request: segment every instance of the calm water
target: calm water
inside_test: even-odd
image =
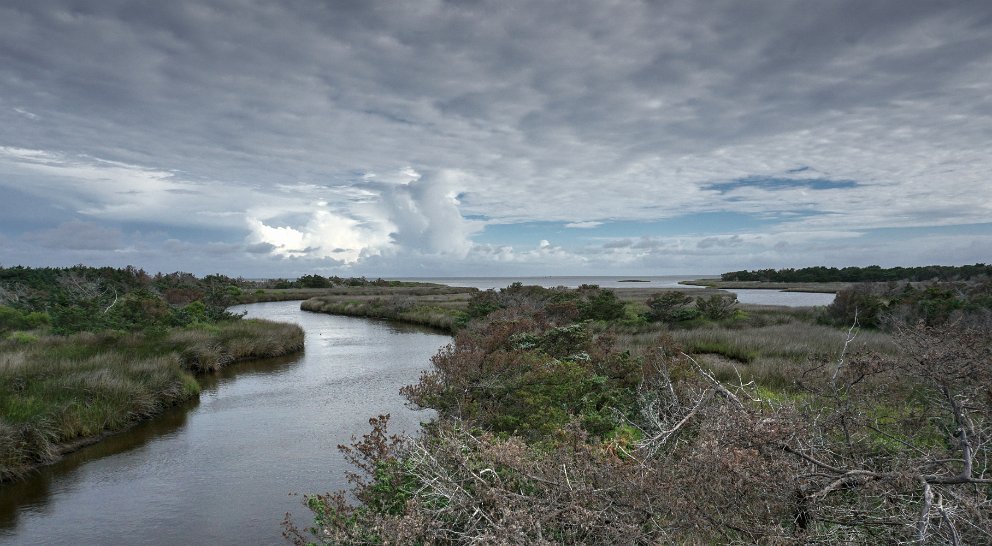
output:
[[[789,292],[761,289],[728,289],[728,291],[735,293],[741,303],[769,305],[777,305],[793,307],[812,306],[825,306],[831,304],[835,298],[834,293],[821,293]]]
[[[267,544],[282,543],[280,521],[288,510],[302,523],[309,522],[308,513],[292,493],[317,492],[347,488],[343,474],[347,467],[335,446],[367,431],[369,416],[390,412],[394,430],[413,430],[430,415],[405,408],[397,389],[414,381],[448,337],[416,327],[299,311],[299,301],[243,305],[249,316],[298,323],[307,331],[304,355],[234,365],[222,375],[205,379],[200,401],[169,412],[134,429],[77,452],[20,483],[0,488],[0,544]]]
[[[515,282],[519,282],[525,285],[535,285],[549,288],[560,286],[575,288],[583,284],[594,284],[604,288],[644,288],[648,287],[661,288],[681,288],[692,289],[697,287],[679,285],[677,281],[714,277],[713,275],[694,275],[690,276],[560,276],[516,277],[449,277],[417,278],[401,279],[422,282],[431,282],[452,286],[475,287],[483,290],[504,288]],[[646,282],[620,282],[626,280],[648,281]]]
[[[719,275],[692,275],[688,276],[557,276],[535,277],[447,277],[402,279],[423,282],[430,282],[454,286],[476,287],[483,290],[504,288],[515,282],[520,282],[525,285],[534,285],[546,287],[564,286],[574,288],[584,284],[594,284],[606,288],[677,288],[691,290],[699,287],[688,285],[680,285],[678,281],[706,278],[719,278]],[[819,306],[828,305],[834,300],[834,294],[787,292],[772,290],[744,289],[730,291],[736,293],[741,303],[790,306]],[[622,282],[635,279],[643,282]]]

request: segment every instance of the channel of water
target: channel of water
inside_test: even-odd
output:
[[[431,414],[406,408],[399,387],[415,382],[433,354],[451,338],[419,327],[380,321],[303,312],[296,301],[242,305],[233,310],[247,310],[248,316],[301,324],[306,333],[305,352],[291,357],[235,364],[216,376],[203,377],[200,401],[173,409],[130,430],[68,455],[56,464],[42,468],[25,481],[0,487],[0,544],[282,544],[280,521],[288,511],[303,525],[312,521],[298,494],[348,488],[344,476],[348,468],[336,446],[368,431],[368,418],[385,412],[393,415],[391,431],[413,431]]]

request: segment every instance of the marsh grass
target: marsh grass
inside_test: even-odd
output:
[[[673,340],[691,354],[703,355],[702,362],[710,367],[717,379],[728,382],[753,381],[765,388],[780,391],[792,391],[803,369],[815,362],[832,361],[838,359],[848,332],[841,329],[809,323],[792,322],[756,328],[705,328],[690,330],[674,330],[668,333]],[[895,356],[900,354],[900,348],[889,335],[882,332],[865,330],[860,332],[848,349],[851,353],[860,352]]]
[[[300,350],[303,345],[303,333],[299,326],[254,320],[242,320],[208,327],[144,333],[100,332],[61,336],[43,336],[28,344],[12,340],[0,341],[0,481],[17,479],[34,466],[50,462],[75,444],[123,429],[199,393],[199,385],[191,374],[217,370],[224,365],[241,360],[281,355]]]
[[[850,287],[853,283],[845,282],[778,282],[756,281],[724,281],[717,279],[700,279],[696,280],[679,281],[679,284],[727,290],[740,289],[765,289],[789,292],[828,293],[834,293]]]
[[[391,296],[346,294],[342,295],[327,295],[309,299],[301,303],[301,309],[308,311],[342,315],[387,319],[422,325],[450,332],[454,331],[463,320],[472,292],[451,292],[451,293],[416,295],[405,293],[396,294]]]
[[[701,364],[709,368],[717,379],[725,382],[754,381],[762,387],[788,394],[796,387],[796,379],[811,363],[837,360],[847,335],[845,329],[815,323],[816,312],[809,308],[787,308],[768,306],[744,306],[746,317],[720,322],[705,321],[677,327],[669,327],[659,323],[632,325],[618,324],[593,327],[598,334],[610,330],[617,336],[616,345],[636,355],[646,355],[661,343],[668,343],[679,350],[698,357]],[[899,356],[900,348],[889,334],[875,330],[860,330],[848,350],[852,353],[860,352]]]

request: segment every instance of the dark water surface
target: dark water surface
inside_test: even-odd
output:
[[[394,431],[412,431],[431,415],[406,409],[397,389],[414,381],[449,337],[413,326],[299,311],[299,302],[276,302],[239,306],[233,310],[248,310],[248,316],[298,323],[306,330],[306,347],[303,355],[237,364],[217,376],[205,378],[200,399],[66,457],[58,463],[42,469],[24,482],[0,487],[0,544],[282,544],[280,521],[288,510],[302,523],[309,523],[309,513],[292,493],[320,492],[345,488],[345,464],[335,446],[368,431],[368,417],[390,412]]]

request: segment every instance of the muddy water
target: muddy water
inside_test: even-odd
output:
[[[282,542],[280,522],[286,512],[292,512],[300,523],[308,523],[308,513],[294,493],[315,492],[345,488],[345,464],[335,446],[367,431],[369,416],[391,412],[394,430],[413,430],[430,415],[406,409],[397,389],[415,381],[439,347],[450,341],[448,337],[416,327],[299,311],[299,302],[276,302],[240,306],[249,316],[298,323],[306,330],[306,352],[292,357],[237,364],[220,375],[206,378],[199,401],[173,410],[131,430],[74,453],[23,482],[0,487],[0,544],[277,544]]]

